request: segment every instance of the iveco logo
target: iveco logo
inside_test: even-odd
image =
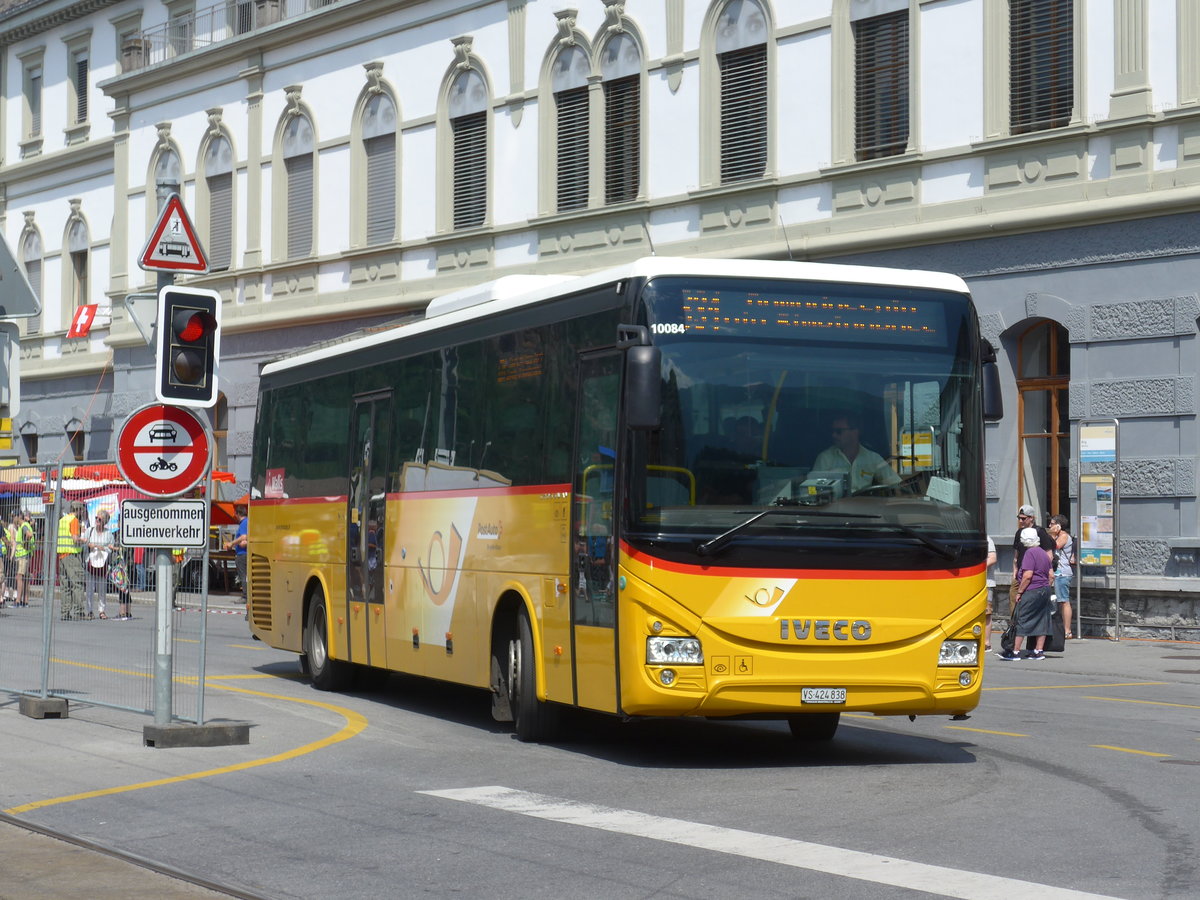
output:
[[[836,640],[845,641],[851,639],[858,641],[869,640],[872,630],[871,623],[866,620],[838,620],[780,619],[780,640],[806,640],[810,638],[820,641]]]

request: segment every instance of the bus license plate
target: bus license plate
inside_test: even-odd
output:
[[[802,703],[809,704],[841,704],[846,702],[846,688],[802,688]]]

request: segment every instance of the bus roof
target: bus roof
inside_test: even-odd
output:
[[[261,374],[266,376],[357,352],[411,336],[530,305],[627,279],[666,276],[696,276],[832,282],[918,288],[968,294],[970,289],[960,277],[947,273],[842,264],[741,259],[736,260],[675,257],[645,257],[621,266],[581,276],[531,275],[511,275],[436,297],[429,302],[423,318],[411,319],[395,327],[367,330],[338,341],[323,343],[265,364]]]

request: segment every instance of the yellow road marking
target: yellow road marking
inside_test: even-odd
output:
[[[262,644],[252,645],[231,644],[226,646],[233,648],[252,650],[261,652],[274,649]]]
[[[137,790],[196,780],[246,770],[293,759],[349,739],[363,731],[369,723],[366,717],[350,709],[321,701],[272,694],[226,685],[214,685],[219,689],[270,699],[296,702],[332,711],[342,716],[347,722],[340,730],[330,736],[275,755],[203,771],[121,786],[84,792],[29,803],[4,810],[7,814],[16,815],[38,809],[75,801],[119,794]]]
[[[1188,709],[1200,709],[1200,705],[1194,705],[1173,703],[1162,701],[1154,701],[1126,698],[1117,698],[1090,696],[1084,698],[1086,699],[1115,702],[1135,703],[1142,704],[1163,706]]]
[[[1025,738],[1030,736],[1026,734],[998,731],[961,726],[947,725],[946,728],[957,730],[996,735]]]
[[[1141,686],[1161,686],[1169,683],[1163,682],[1131,682],[1128,683],[1094,684],[1082,685],[1054,685],[1019,687],[984,687],[982,691],[1021,691],[1044,690],[1062,690],[1107,688]]]
[[[1145,751],[1109,745],[1089,745],[1096,749],[1104,749],[1146,756],[1162,758],[1170,757],[1170,754]]]

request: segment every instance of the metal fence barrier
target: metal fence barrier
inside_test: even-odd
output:
[[[118,544],[120,504],[124,499],[151,499],[124,482],[113,463],[90,463],[80,466],[38,466],[0,473],[0,513],[3,517],[3,582],[0,612],[0,691],[105,707],[151,715],[155,712],[156,617],[155,550],[123,548]],[[210,594],[234,602],[241,596],[231,555],[221,551],[222,541],[234,532],[231,504],[215,505],[208,546],[204,550],[172,551],[172,577],[175,587],[171,645],[173,661],[172,720],[203,724],[206,616]],[[72,563],[59,554],[59,522],[75,500],[85,504],[89,524],[104,510],[115,541],[104,569],[89,569],[86,552]],[[82,568],[84,584],[72,585]]]

